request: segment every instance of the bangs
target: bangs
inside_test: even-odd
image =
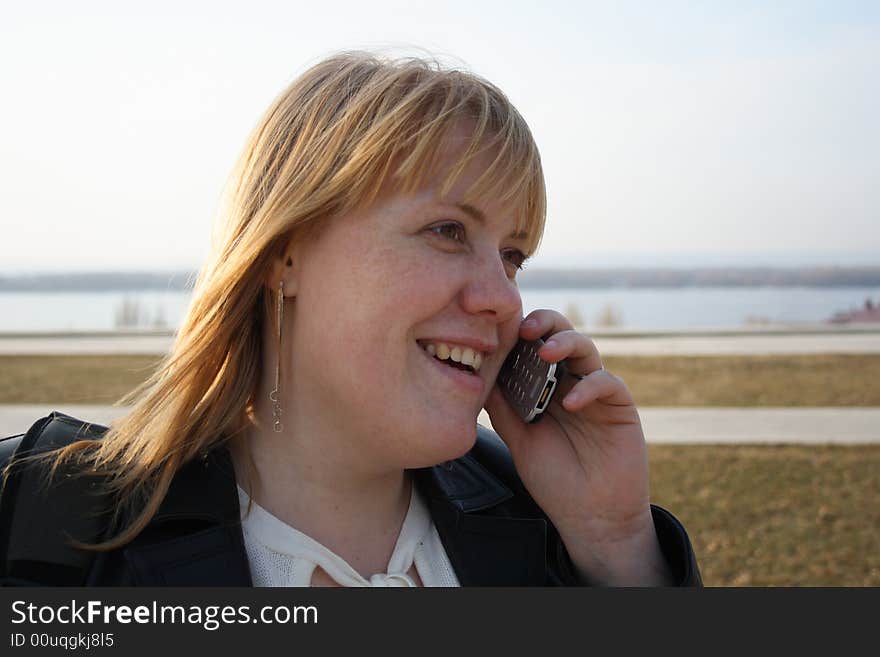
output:
[[[469,129],[470,133],[445,173],[440,189],[441,196],[446,196],[474,159],[489,154],[491,163],[465,192],[465,202],[480,207],[480,199],[489,199],[513,215],[516,236],[525,241],[526,255],[532,255],[539,245],[545,224],[546,206],[545,186],[539,152],[525,120],[497,87],[471,73],[434,68],[423,60],[409,60],[384,67],[385,75],[358,90],[355,105],[370,108],[366,131],[348,163],[359,162],[363,167],[356,177],[360,183],[348,188],[358,197],[353,202],[373,201],[386,181],[405,193],[414,192],[429,183],[429,177],[436,173],[440,157],[453,132]]]
[[[241,216],[259,218],[251,225],[256,236],[267,234],[262,222],[276,222],[268,233],[279,240],[290,234],[292,228],[313,225],[318,233],[327,220],[372,204],[389,186],[407,194],[435,183],[439,171],[441,196],[447,196],[477,157],[489,163],[464,193],[465,202],[478,208],[490,202],[510,215],[527,256],[535,253],[544,231],[546,208],[545,186],[539,152],[526,122],[500,89],[470,72],[446,69],[436,60],[413,58],[389,60],[370,53],[342,53],[318,64],[300,77],[278,98],[255,133],[242,162],[234,207],[241,208]],[[465,134],[457,152],[449,153],[451,137]],[[440,172],[441,156],[446,169]]]
[[[504,208],[514,216],[516,237],[526,240],[527,255],[532,255],[538,247],[545,223],[545,197],[543,177],[538,154],[530,142],[514,132],[516,125],[504,126],[502,130],[493,130],[478,122],[465,145],[459,150],[456,158],[447,170],[439,191],[441,197],[447,196],[474,159],[490,154],[490,164],[464,192],[463,202],[479,207],[483,205],[480,201],[488,199]],[[436,169],[437,161],[451,131],[462,124],[459,118],[442,128],[437,138],[420,140],[394,173],[394,177],[402,182],[401,188],[410,193],[429,183],[428,178]]]
[[[524,120],[501,92],[485,81],[478,85],[471,77],[451,72],[443,85],[445,93],[427,108],[418,129],[399,151],[406,154],[393,175],[405,191],[412,192],[428,183],[427,177],[436,170],[440,153],[452,132],[466,126],[471,127],[471,133],[447,171],[440,188],[440,196],[447,196],[473,160],[487,154],[491,156],[489,165],[464,193],[464,202],[480,207],[480,199],[490,199],[512,213],[515,223],[515,234],[526,241],[527,256],[536,251],[544,229],[546,206],[545,188],[539,152]]]

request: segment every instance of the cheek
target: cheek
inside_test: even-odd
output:
[[[509,351],[519,339],[519,328],[521,324],[521,318],[515,318],[506,324],[501,333],[500,339],[503,347]]]
[[[445,308],[453,301],[460,286],[460,273],[441,258],[432,257],[418,252],[406,253],[402,250],[390,250],[382,254],[368,271],[365,292],[368,288],[376,306],[381,308],[391,322],[395,318],[404,323],[412,323],[430,319]]]
[[[499,334],[499,352],[505,356],[512,350],[519,338],[519,330],[521,323],[521,319],[517,317],[512,319],[504,324],[500,329]],[[498,367],[500,368],[500,363]]]

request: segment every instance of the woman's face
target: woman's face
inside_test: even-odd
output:
[[[372,458],[403,467],[422,467],[460,456],[474,444],[476,420],[505,357],[516,341],[522,316],[521,300],[515,279],[526,241],[511,235],[515,227],[513,215],[488,199],[469,206],[463,204],[463,193],[489,163],[476,159],[444,200],[436,196],[443,177],[433,176],[428,186],[411,195],[385,193],[373,207],[333,219],[315,240],[294,247],[285,290],[293,286],[294,302],[288,302],[284,335],[292,335],[291,345],[285,345],[286,379],[296,413],[309,413],[312,427],[355,442],[351,447]],[[466,372],[435,358],[429,351],[447,348],[465,353],[468,348],[482,361],[477,372]],[[448,152],[437,171],[451,162]]]

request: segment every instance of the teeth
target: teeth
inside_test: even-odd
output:
[[[423,347],[428,354],[442,360],[452,359],[450,360],[471,366],[475,372],[480,370],[483,360],[483,354],[469,347],[457,346],[455,345],[451,346],[444,343],[427,343]]]

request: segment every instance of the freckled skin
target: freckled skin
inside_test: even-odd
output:
[[[448,203],[436,204],[436,191],[430,186],[410,196],[392,193],[383,197],[374,207],[334,220],[314,243],[294,248],[295,299],[285,309],[285,360],[288,364],[291,413],[306,413],[320,430],[352,443],[351,447],[383,464],[419,468],[465,454],[474,442],[476,420],[504,358],[516,340],[521,314],[521,299],[513,277],[516,270],[501,252],[525,246],[508,236],[515,229],[513,215],[486,201],[478,207],[487,217],[484,225]],[[466,335],[499,344],[497,351],[482,364],[483,392],[477,395],[439,375],[415,341],[420,338]],[[445,200],[454,204],[484,169],[487,162],[475,161]],[[449,221],[459,222],[466,230],[462,244],[428,228]]]

